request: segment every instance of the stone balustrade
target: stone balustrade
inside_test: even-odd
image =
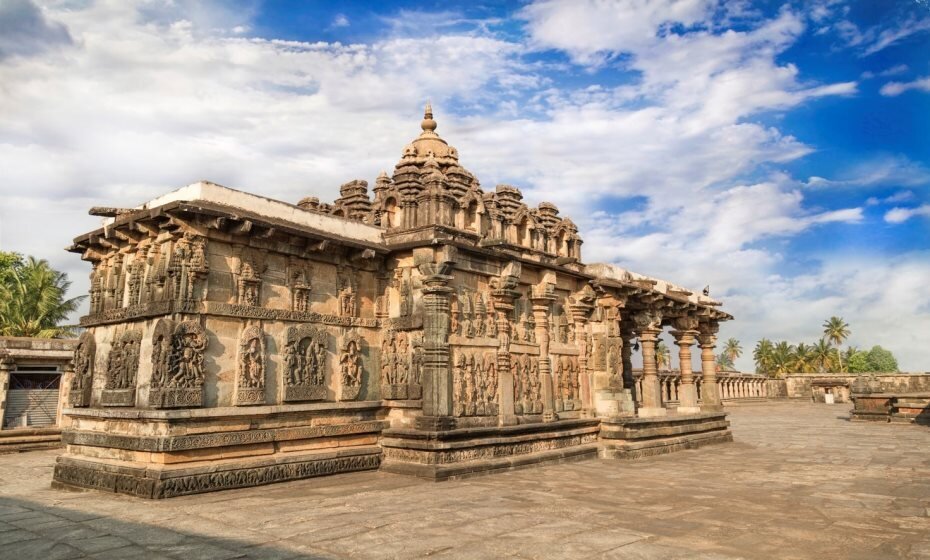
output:
[[[766,376],[761,374],[736,372],[718,372],[716,378],[719,389],[720,399],[726,402],[749,399],[757,399],[770,397]],[[659,372],[659,380],[661,391],[661,399],[663,404],[677,405],[680,401],[681,375],[678,370],[665,370]],[[703,404],[703,375],[698,372],[693,374],[697,395],[698,402]],[[634,376],[637,388],[637,395],[641,395],[642,377],[642,369],[634,369]],[[641,398],[637,401],[641,404]]]

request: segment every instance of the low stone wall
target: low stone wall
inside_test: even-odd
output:
[[[851,420],[858,421],[871,421],[901,423],[915,423],[925,425],[930,425],[930,393],[893,394],[885,393],[864,393],[853,395],[854,407],[851,413]]]
[[[835,374],[831,373],[815,374],[808,373],[788,374],[781,380],[772,380],[772,385],[776,387],[784,383],[784,397],[796,399],[809,399],[815,402],[825,402],[827,395],[832,394],[836,403],[851,402],[851,385],[858,380],[867,379],[876,384],[877,392],[896,394],[930,392],[930,373],[924,372],[906,373],[891,373]],[[776,392],[781,393],[780,387]]]

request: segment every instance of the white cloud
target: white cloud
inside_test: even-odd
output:
[[[846,46],[857,49],[863,58],[877,53],[910,37],[930,30],[930,17],[923,13],[902,17],[898,17],[887,23],[879,24],[863,29],[848,19],[842,19],[831,25],[824,27],[835,32]]]
[[[930,77],[924,77],[908,82],[899,82],[893,81],[885,84],[880,88],[880,93],[885,96],[897,96],[909,90],[914,90],[930,92]]]
[[[402,13],[386,38],[365,44],[311,43],[250,38],[249,7],[224,11],[222,4],[149,3],[144,13],[123,2],[97,2],[82,8],[46,9],[47,22],[62,22],[75,42],[30,58],[13,57],[0,63],[0,165],[4,170],[4,203],[0,211],[0,246],[48,258],[72,274],[78,294],[87,291],[86,266],[60,250],[70,238],[97,225],[85,212],[90,205],[134,205],[161,192],[202,178],[293,202],[309,194],[332,200],[340,183],[355,178],[371,179],[397,162],[403,145],[416,135],[422,101],[432,98],[441,134],[459,149],[463,163],[491,189],[496,181],[521,185],[530,205],[549,198],[582,226],[586,261],[607,260],[696,288],[709,282],[747,328],[744,342],[777,319],[779,330],[793,319],[778,313],[810,297],[800,292],[803,282],[778,274],[792,255],[782,254],[777,243],[827,223],[857,224],[862,218],[861,208],[811,209],[805,205],[803,185],[768,168],[809,154],[813,147],[755,118],[762,113],[787,110],[821,96],[854,94],[856,83],[812,84],[797,67],[779,59],[804,30],[804,19],[788,10],[735,31],[720,28],[720,10],[730,17],[750,17],[751,13],[711,1],[592,3],[590,14],[573,3],[542,2],[525,8],[533,45],[521,44],[490,32],[492,20],[468,20],[455,13],[425,14],[416,30]],[[564,88],[526,53],[540,48],[561,48],[577,62],[593,66],[620,62],[639,79],[619,87]],[[595,211],[630,196],[643,200],[636,210],[622,212]],[[770,307],[750,304],[781,293],[786,299]],[[745,181],[749,173],[766,179]]]
[[[920,206],[911,208],[897,207],[893,208],[885,213],[884,218],[886,222],[895,224],[904,222],[913,217],[921,216],[930,217],[930,204],[925,204]]]
[[[334,28],[348,27],[350,24],[349,18],[343,14],[337,14],[331,23],[331,27]]]
[[[914,162],[902,155],[882,155],[865,160],[842,171],[837,179],[831,179],[815,176],[810,177],[805,185],[810,188],[863,187],[890,186],[905,187],[916,187],[930,184],[930,169],[918,162]]]

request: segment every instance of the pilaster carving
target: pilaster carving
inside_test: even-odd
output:
[[[96,345],[93,333],[86,330],[80,337],[74,353],[73,362],[74,373],[69,395],[69,402],[72,407],[90,407],[96,354]]]
[[[285,334],[284,355],[284,401],[324,400],[327,395],[325,379],[327,352],[327,335],[325,330],[312,325],[304,324],[288,327]]]
[[[240,338],[238,346],[236,400],[236,405],[247,405],[264,404],[266,400],[265,395],[265,340],[264,333],[260,325],[252,325],[245,328]]]
[[[134,329],[124,332],[118,339],[114,340],[107,358],[107,368],[105,376],[105,385],[100,398],[100,404],[104,406],[135,406],[136,381],[140,358],[140,349],[142,337],[142,330]]]
[[[351,330],[344,335],[342,342],[339,361],[341,378],[341,388],[340,401],[355,400],[359,395],[363,378],[363,367],[361,353],[362,340],[357,331]]]
[[[423,415],[416,420],[418,429],[435,430],[451,429],[454,425],[452,418],[453,409],[453,382],[450,367],[449,333],[450,323],[450,296],[453,290],[448,286],[456,253],[453,247],[443,247],[436,256],[432,250],[414,254],[418,260],[417,269],[423,277],[424,286],[422,290],[424,311],[423,348]]]
[[[157,322],[153,334],[153,351],[152,355],[153,373],[149,395],[149,404],[157,408],[198,407],[203,405],[204,361],[204,354],[208,341],[205,331],[199,322],[191,320],[182,321],[176,324],[169,319],[163,318]]]

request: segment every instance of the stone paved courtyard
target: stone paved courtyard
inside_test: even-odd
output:
[[[153,502],[94,492],[62,492],[49,488],[55,451],[0,456],[0,559],[104,558],[177,558],[186,560],[240,558],[744,558],[930,558],[930,428],[854,423],[845,420],[848,405],[769,402],[731,408],[735,443],[629,462],[589,460],[444,483],[429,483],[400,476],[371,472]]]

